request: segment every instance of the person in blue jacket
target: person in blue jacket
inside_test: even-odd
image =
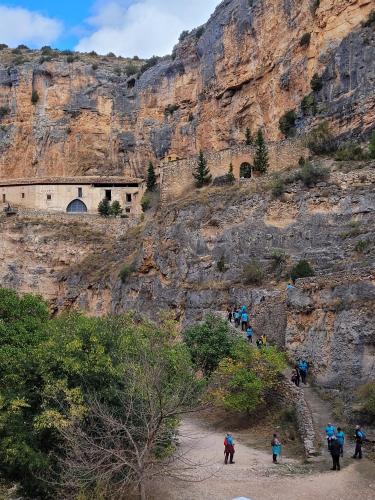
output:
[[[281,456],[281,443],[278,438],[277,434],[273,434],[273,439],[271,443],[273,458],[273,463],[275,464],[279,463],[278,462],[277,458]]]
[[[331,448],[331,442],[336,433],[336,430],[334,426],[330,423],[329,422],[327,426],[325,429],[328,446],[328,450],[332,449]]]
[[[246,331],[248,327],[248,315],[246,311],[243,311],[241,315],[241,327],[242,331]]]
[[[336,434],[336,438],[339,444],[340,448],[340,456],[343,457],[343,453],[345,440],[345,435],[341,428],[339,427],[338,426]]]
[[[241,315],[239,311],[239,310],[236,309],[234,313],[234,322],[236,327],[238,327],[240,324]]]
[[[252,345],[253,342],[253,330],[251,326],[249,325],[246,331],[247,339]]]

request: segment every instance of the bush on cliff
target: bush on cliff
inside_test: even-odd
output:
[[[295,178],[297,180],[301,180],[306,187],[310,188],[314,186],[320,182],[327,180],[329,176],[329,171],[318,164],[314,164],[306,161],[297,172]]]
[[[323,81],[322,77],[315,73],[312,78],[310,83],[311,87],[311,88],[314,92],[318,92],[323,89]]]
[[[254,259],[244,266],[242,275],[244,283],[248,285],[260,285],[263,281],[265,275],[264,270],[262,266],[258,260]]]
[[[366,159],[366,155],[359,144],[350,141],[340,145],[335,155],[335,159],[338,161],[358,161]]]
[[[294,284],[297,279],[311,277],[315,275],[315,273],[309,262],[306,260],[301,260],[291,269],[290,276]]]
[[[303,47],[308,47],[310,45],[311,37],[311,33],[304,33],[300,40],[300,46]]]
[[[286,187],[285,182],[281,176],[276,174],[273,178],[271,184],[272,195],[275,199],[280,198],[282,198],[285,192]]]
[[[184,340],[190,352],[194,364],[197,369],[202,371],[206,375],[210,375],[218,366],[221,360],[230,355],[234,344],[234,340],[229,334],[229,327],[227,321],[210,314],[206,316],[203,322],[190,327],[184,331]]]
[[[119,274],[119,277],[122,283],[125,284],[130,276],[135,272],[135,268],[134,265],[125,265],[121,270]]]
[[[369,423],[375,423],[375,382],[370,382],[358,388],[357,399],[360,404],[361,408],[361,413],[368,419]]]
[[[279,128],[280,130],[286,138],[289,138],[294,136],[296,132],[296,115],[295,110],[289,110],[280,118],[279,123]]]
[[[274,347],[270,347],[260,350],[242,340],[236,342],[232,355],[222,360],[217,369],[213,374],[210,384],[209,397],[216,405],[221,406],[227,410],[249,415],[261,409],[275,404],[275,395],[279,390],[282,384],[282,373],[286,366],[285,356]]]
[[[371,136],[369,146],[369,152],[370,158],[375,159],[375,131],[374,131]]]
[[[308,133],[305,140],[306,145],[310,150],[313,153],[317,155],[321,155],[333,153],[337,150],[337,142],[336,140],[330,131],[328,123],[326,122],[322,122]]]

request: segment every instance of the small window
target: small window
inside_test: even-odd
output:
[[[112,199],[112,195],[111,190],[105,190],[105,198],[109,201],[113,200]]]
[[[130,203],[131,201],[132,203],[132,195],[130,194],[126,194],[126,202]]]
[[[131,209],[129,208],[127,208],[125,209],[126,213],[130,213],[131,211]]]
[[[83,192],[81,187],[79,187],[78,190],[78,196],[80,199],[83,195]]]
[[[25,193],[21,193],[21,198],[24,199],[25,197]]]
[[[51,194],[47,194],[47,200],[51,200],[52,199],[52,195]]]
[[[6,202],[6,194],[3,194],[2,197],[3,204],[4,203]]]

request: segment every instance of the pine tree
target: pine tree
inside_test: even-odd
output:
[[[105,198],[99,203],[98,207],[98,211],[100,215],[104,217],[108,217],[110,214],[110,209],[111,209],[109,200],[106,198]]]
[[[262,173],[266,173],[268,169],[269,165],[268,154],[268,149],[265,142],[262,130],[260,128],[258,131],[255,146],[256,144],[256,150],[254,162],[254,171]]]
[[[206,160],[202,151],[200,151],[198,159],[198,163],[193,175],[196,181],[196,185],[199,189],[205,185],[210,183],[212,178],[209,168],[207,165],[207,160]]]
[[[112,204],[110,208],[109,215],[116,216],[120,216],[123,211],[123,210],[119,201],[115,200]]]
[[[252,145],[253,143],[253,139],[250,128],[247,128],[246,130],[245,137],[245,141],[246,145]]]
[[[235,177],[233,171],[233,165],[231,162],[229,166],[229,172],[228,170],[227,176],[228,182],[234,183],[233,182],[235,181]]]
[[[374,131],[371,136],[369,146],[369,150],[370,158],[375,159],[375,131]]]
[[[156,176],[153,164],[151,161],[149,163],[147,179],[147,189],[148,191],[153,192],[156,188]]]

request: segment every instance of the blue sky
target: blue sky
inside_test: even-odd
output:
[[[13,46],[23,43],[33,48],[48,45],[62,49],[68,48],[86,51],[95,50],[99,53],[105,54],[111,51],[118,55],[148,57],[154,54],[159,55],[170,53],[181,31],[187,29],[191,29],[204,23],[220,0],[72,0],[0,0],[0,42]]]

